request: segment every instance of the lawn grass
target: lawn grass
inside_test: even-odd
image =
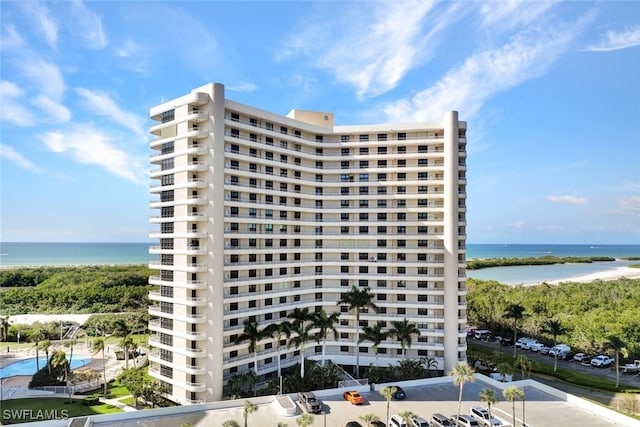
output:
[[[634,393],[640,393],[640,388],[620,383],[618,388],[615,387],[615,382],[604,378],[560,367],[554,373],[553,365],[538,362],[534,367],[533,372],[534,372],[566,382],[570,384],[577,385],[592,390],[597,390],[611,392],[615,393],[619,392]]]
[[[122,410],[112,405],[102,404],[91,406],[84,405],[81,399],[74,399],[73,403],[69,403],[68,398],[39,397],[35,398],[11,399],[2,401],[2,424],[13,424],[58,419],[70,418],[74,417],[83,416],[122,412]]]

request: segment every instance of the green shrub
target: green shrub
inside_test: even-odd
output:
[[[93,406],[99,404],[99,396],[94,394],[95,395],[90,395],[83,398],[83,405],[88,406]]]

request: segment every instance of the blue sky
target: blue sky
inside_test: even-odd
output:
[[[149,200],[149,108],[208,82],[223,82],[228,98],[284,115],[292,108],[335,112],[337,124],[428,121],[440,120],[444,111],[456,109],[468,124],[468,242],[477,243],[640,243],[640,2],[544,2],[412,2],[163,2],[1,1],[0,94],[1,241],[149,241]]]

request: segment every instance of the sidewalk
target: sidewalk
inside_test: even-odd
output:
[[[119,401],[130,397],[134,397],[132,395],[128,395],[126,396],[122,396],[116,399],[106,399],[102,397],[99,398],[99,401],[102,403],[108,404],[121,409],[125,412],[131,412],[136,411],[138,410]]]

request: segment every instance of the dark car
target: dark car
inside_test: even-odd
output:
[[[510,337],[502,337],[501,341],[500,341],[503,346],[512,346],[513,344],[513,339]]]
[[[359,422],[355,421],[351,421],[347,423],[345,427],[362,427],[362,426]]]
[[[394,394],[393,394],[392,398],[396,400],[403,400],[406,398],[406,394],[404,390],[401,387],[397,386],[392,386],[396,389]]]
[[[386,427],[386,424],[384,422],[380,421],[374,421],[371,423],[372,427]]]

